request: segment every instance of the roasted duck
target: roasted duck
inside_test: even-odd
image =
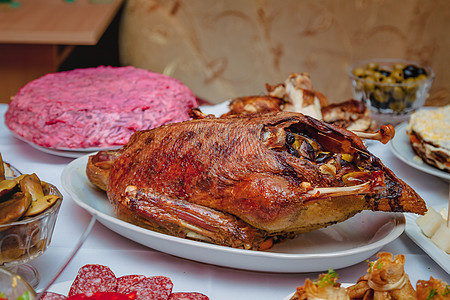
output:
[[[129,222],[161,232],[181,237],[190,238],[233,247],[249,249],[267,249],[275,242],[287,237],[342,222],[363,210],[426,213],[426,205],[417,193],[400,179],[365,148],[361,139],[351,132],[299,113],[285,112],[217,118],[192,109],[191,114],[194,120],[172,124],[149,130],[136,132],[122,149],[114,151],[102,151],[90,157],[86,172],[91,182],[106,191],[118,217]]]

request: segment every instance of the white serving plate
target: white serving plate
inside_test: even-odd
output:
[[[417,225],[416,220],[419,217],[416,215],[411,215],[406,215],[406,227],[405,231],[408,237],[418,245],[422,249],[438,264],[450,275],[450,255],[435,245],[428,237],[423,234],[419,226]],[[440,211],[445,206],[443,205],[441,206],[432,206],[436,211]]]
[[[42,152],[54,155],[63,157],[76,158],[86,155],[88,153],[97,152],[103,150],[110,150],[119,148],[119,146],[115,147],[108,147],[102,148],[98,147],[82,148],[56,148],[44,147],[36,144],[24,138],[13,132],[11,133],[20,140],[28,144],[32,147]]]
[[[89,154],[74,160],[66,166],[62,173],[62,186],[77,204],[96,217],[98,221],[113,231],[127,238],[146,246],[172,255],[205,263],[234,268],[256,271],[293,273],[298,272],[313,272],[326,271],[331,268],[337,269],[356,264],[367,259],[384,246],[401,235],[405,227],[405,217],[402,213],[363,212],[344,222],[305,234],[300,235],[296,238],[276,245],[268,251],[254,251],[238,249],[185,239],[159,233],[125,222],[115,217],[112,207],[109,203],[105,194],[90,183],[85,173],[86,166]]]
[[[405,122],[395,127],[395,136],[389,144],[390,148],[394,155],[405,163],[414,168],[421,171],[441,178],[445,180],[450,181],[450,173],[448,173],[432,166],[422,161],[414,152],[410,144],[409,138],[406,132],[407,124],[409,123]]]

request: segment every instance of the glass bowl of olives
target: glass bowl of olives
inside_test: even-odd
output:
[[[34,287],[38,285],[40,279],[38,271],[32,266],[27,263],[44,253],[50,244],[58,213],[63,199],[62,195],[56,187],[39,179],[36,174],[24,174],[17,177],[6,177],[0,180],[0,266],[16,273],[22,277]]]
[[[348,71],[352,83],[353,93],[355,98],[364,102],[370,110],[372,116],[380,125],[387,124],[395,125],[408,120],[411,113],[423,106],[429,94],[430,89],[434,79],[434,71],[429,67],[412,61],[395,59],[372,59],[358,62],[351,66]]]
[[[37,295],[34,289],[30,285],[27,281],[17,274],[7,269],[0,267],[0,299],[31,299],[29,300],[36,299]]]

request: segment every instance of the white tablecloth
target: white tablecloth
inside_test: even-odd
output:
[[[117,234],[97,222],[85,243],[72,261],[58,279],[57,283],[72,281],[75,277],[79,268],[84,265],[90,263],[107,265],[118,275],[134,274],[155,275],[162,275],[170,277],[174,284],[174,291],[198,291],[216,300],[243,299],[282,299],[304,283],[305,278],[317,278],[318,273],[309,273],[287,274],[255,272],[232,269],[199,263],[165,254],[143,246]],[[75,204],[62,187],[60,178],[62,170],[72,159],[44,153],[19,140],[12,135],[4,124],[4,114],[8,106],[3,103],[0,107],[0,151],[4,160],[11,163],[24,173],[36,173],[42,180],[55,184],[65,196],[58,218],[50,247],[46,252],[30,263],[40,271],[41,278],[40,289],[47,283],[75,245],[90,220],[90,214]],[[386,166],[390,168],[401,178],[414,188],[426,201],[429,205],[442,205],[448,201],[448,183],[441,179],[421,172],[405,164],[394,156],[386,145],[373,143],[369,148],[371,152],[382,159]],[[427,279],[431,276],[450,282],[450,276],[423,251],[403,233],[399,238],[384,247],[382,251],[406,255],[406,271],[409,275],[413,284],[420,279]],[[352,283],[367,270],[367,261],[353,266],[337,270],[341,282]]]

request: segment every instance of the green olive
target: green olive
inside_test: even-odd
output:
[[[416,81],[420,82],[420,81],[428,79],[426,78],[428,77],[424,74],[420,74],[420,75],[416,77]]]
[[[370,77],[366,78],[367,82],[364,85],[364,90],[367,94],[368,93],[372,92],[375,88],[375,83],[372,77]]]
[[[374,70],[378,69],[378,63],[374,62],[371,62],[367,64],[366,69],[370,70]]]
[[[370,70],[366,69],[365,72],[364,78],[373,77],[375,72],[372,70]]]
[[[354,76],[361,77],[365,76],[365,74],[366,74],[364,69],[360,67],[353,69],[352,73],[353,73]]]
[[[375,91],[373,93],[374,99],[379,102],[382,103],[386,102],[389,99],[386,93],[380,89],[375,89]]]
[[[374,79],[378,82],[382,82],[384,80],[385,76],[379,72],[374,72],[373,75]]]
[[[390,77],[383,77],[381,82],[387,84],[392,84],[396,83],[396,80],[394,78]]]
[[[403,103],[399,102],[394,102],[390,104],[390,108],[395,112],[399,112],[403,111],[406,107],[407,106]]]
[[[402,82],[404,80],[404,76],[402,70],[397,69],[395,70],[391,73],[392,78],[395,79],[396,82]]]
[[[364,87],[364,83],[360,81],[356,81],[355,90],[359,92],[362,91]]]
[[[404,69],[406,65],[402,63],[395,63],[393,67],[393,70],[398,70],[402,71]]]
[[[392,90],[392,97],[396,100],[400,100],[404,98],[405,94],[404,90],[400,87],[399,86],[395,86]]]

